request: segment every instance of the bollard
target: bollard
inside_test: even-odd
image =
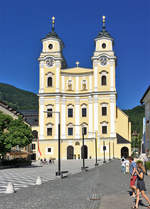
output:
[[[7,186],[6,191],[5,193],[10,194],[10,193],[14,193],[15,192],[13,184],[10,182],[9,182]]]
[[[41,180],[40,176],[38,176],[36,181],[36,185],[41,185],[42,184],[42,180]]]

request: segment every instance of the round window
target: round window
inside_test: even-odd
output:
[[[48,47],[50,48],[48,49],[50,49],[54,48],[53,47],[52,43],[51,45],[50,43]]]
[[[102,48],[106,48],[106,44],[104,42],[102,45]]]

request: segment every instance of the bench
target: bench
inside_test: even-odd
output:
[[[69,172],[70,171],[61,171],[61,178],[67,177]]]
[[[88,168],[90,167],[86,166],[83,168],[82,166],[81,169],[83,171],[88,171]]]
[[[60,174],[57,170],[56,175],[57,176],[61,176],[59,177],[64,178],[68,176],[69,171],[61,171]]]

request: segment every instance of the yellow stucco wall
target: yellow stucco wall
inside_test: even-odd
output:
[[[58,154],[58,113],[55,112],[60,112],[61,134],[61,159],[67,159],[67,147],[71,145],[74,149],[74,157],[78,158],[81,157],[82,138],[81,125],[87,126],[87,133],[85,136],[85,144],[88,148],[88,158],[95,158],[95,135],[96,133],[97,145],[97,150],[98,158],[103,158],[103,145],[106,144],[106,158],[113,157],[120,158],[121,147],[126,146],[130,149],[130,144],[117,144],[116,132],[127,140],[131,141],[131,127],[126,115],[116,107],[116,94],[117,96],[115,78],[116,58],[113,49],[113,40],[107,37],[103,37],[95,39],[95,50],[92,59],[92,67],[91,69],[78,66],[72,68],[62,69],[61,65],[63,57],[62,54],[62,43],[57,38],[49,37],[42,40],[42,51],[39,58],[40,76],[39,99],[39,141],[40,149],[42,154],[41,158],[57,158]],[[52,117],[47,117],[46,111],[50,106],[54,112]],[[71,106],[73,110],[73,118],[68,118],[68,108]],[[50,88],[47,85],[47,80],[49,76],[52,78],[53,84]],[[73,136],[68,136],[68,126],[73,127]],[[87,113],[86,117],[82,117],[82,106],[86,107]],[[107,116],[102,115],[102,106],[107,107]],[[47,127],[52,127],[52,136],[47,136]],[[102,85],[101,80],[102,76],[106,76],[106,85]],[[48,66],[46,60],[49,58],[53,60],[52,66]],[[102,133],[102,126],[107,126],[107,133]],[[106,62],[105,65],[101,59],[103,56]],[[101,47],[103,43],[107,44],[105,48]],[[83,82],[86,82],[86,88],[83,88]],[[51,152],[47,153],[47,148],[51,148]],[[53,45],[52,49],[49,49],[49,44]],[[71,88],[69,87],[68,82],[71,82]],[[79,141],[79,145],[75,144]]]

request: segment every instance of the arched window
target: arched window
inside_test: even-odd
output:
[[[48,87],[52,87],[52,77],[48,77],[47,81],[47,85]]]
[[[101,78],[101,85],[104,85],[102,86],[107,85],[107,80],[105,75],[104,74]]]

